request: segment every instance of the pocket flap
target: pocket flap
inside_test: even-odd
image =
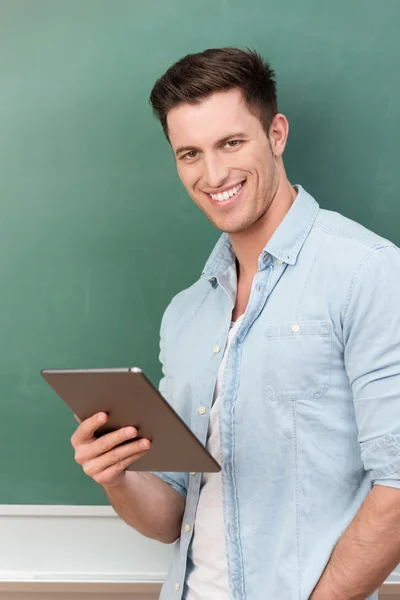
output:
[[[284,337],[293,337],[305,335],[310,336],[316,335],[319,336],[329,336],[331,324],[329,321],[290,321],[292,322],[287,322],[270,325],[267,328],[267,338]]]

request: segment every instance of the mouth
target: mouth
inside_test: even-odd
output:
[[[237,202],[241,196],[243,192],[243,188],[245,187],[246,180],[242,181],[242,182],[231,188],[227,189],[223,192],[215,194],[206,193],[212,204],[220,208],[226,208],[231,206]]]

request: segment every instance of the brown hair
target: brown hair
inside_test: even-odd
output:
[[[182,103],[197,104],[214,93],[228,91],[236,88],[240,89],[250,111],[258,117],[267,135],[273,118],[278,112],[275,73],[267,62],[254,50],[243,50],[232,47],[208,49],[200,53],[186,55],[167,70],[164,75],[157,80],[151,92],[150,103],[154,113],[161,123],[164,132],[168,140],[167,114],[171,109]]]

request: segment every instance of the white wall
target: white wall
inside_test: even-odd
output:
[[[107,593],[106,599],[127,600],[129,595],[137,600],[151,600],[157,598],[170,561],[171,547],[145,538],[121,521],[111,507],[13,506],[0,505],[0,600],[7,598],[18,599],[22,596],[26,600],[36,600],[36,596],[27,592],[34,592],[41,598],[51,591],[51,600],[66,600],[73,592],[75,600],[83,593],[85,598]]]

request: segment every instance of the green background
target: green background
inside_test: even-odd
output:
[[[153,82],[177,59],[189,52],[229,45],[254,47],[266,57],[277,71],[280,109],[288,117],[291,127],[285,161],[290,181],[301,184],[325,207],[339,211],[400,244],[399,195],[396,185],[399,157],[400,89],[398,72],[400,3],[396,0],[331,0],[255,0],[146,0],[0,0],[0,410],[0,503],[37,504],[107,504],[105,494],[75,465],[69,440],[77,423],[38,374],[42,368],[142,366],[156,384],[159,378],[158,343],[160,316],[173,295],[196,280],[218,234],[192,203],[177,178],[172,155],[147,102]]]

